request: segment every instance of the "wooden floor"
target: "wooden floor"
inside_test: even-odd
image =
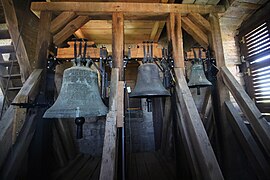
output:
[[[69,162],[67,166],[60,169],[57,172],[53,173],[52,178],[54,180],[98,180],[99,178],[100,171],[101,159],[100,157],[94,157],[89,155],[81,154],[82,155],[78,155],[74,160]]]
[[[176,178],[175,165],[171,162],[167,160],[158,152],[145,152],[143,153],[134,153],[127,157],[129,159],[128,166],[127,179],[130,180],[175,180]]]

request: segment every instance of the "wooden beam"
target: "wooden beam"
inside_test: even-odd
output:
[[[31,9],[35,11],[56,11],[60,12],[65,11],[77,12],[86,13],[94,13],[105,14],[117,12],[121,12],[127,14],[131,13],[136,14],[148,15],[151,14],[159,14],[164,15],[172,12],[177,13],[189,13],[191,12],[204,14],[213,13],[213,12],[218,13],[225,12],[224,6],[201,5],[187,4],[175,4],[153,3],[133,3],[111,2],[79,2],[81,3],[75,2],[33,2],[31,5]]]
[[[46,12],[42,11],[40,16],[40,20],[39,33],[38,33],[36,49],[35,62],[34,67],[38,69],[46,69],[47,67],[47,61],[46,61],[48,53],[48,48],[51,43],[51,41],[50,26],[52,15],[52,13],[50,12]],[[46,75],[46,73],[43,74]]]
[[[55,45],[59,45],[65,41],[67,39],[81,27],[86,23],[88,22],[90,18],[87,16],[79,16],[73,20],[66,25],[60,32],[53,36],[53,41]]]
[[[153,41],[158,31],[160,23],[158,22],[160,21],[157,21],[155,22],[150,35],[149,40],[152,40]]]
[[[268,154],[270,154],[270,127],[267,121],[263,116],[256,106],[255,104],[243,88],[236,80],[226,67],[225,66],[221,68],[221,73],[225,84],[230,90],[236,101],[250,123],[251,126],[258,138]]]
[[[119,81],[118,84],[118,89],[117,104],[117,127],[124,127],[124,81]]]
[[[175,67],[179,67],[183,68],[184,67],[184,63],[183,46],[182,34],[181,23],[181,16],[180,14],[170,13],[170,14],[167,19],[167,29],[169,41],[171,41],[173,49],[173,57],[175,61]]]
[[[2,179],[15,179],[18,172],[22,164],[23,158],[24,158],[30,144],[35,132],[36,120],[35,121],[36,115],[34,112],[25,123],[24,127],[19,137],[17,142],[12,148],[12,150],[10,154],[6,160],[6,162],[3,167],[2,172],[3,172],[0,177]]]
[[[225,103],[228,114],[229,112],[229,117],[228,119],[236,135],[236,137],[241,145],[246,155],[246,156],[249,160],[251,165],[255,171],[258,178],[261,179],[267,179],[270,175],[270,170],[269,172],[270,167],[263,154],[249,130],[244,121],[239,114],[239,113],[230,101],[226,101]]]
[[[4,115],[1,121],[0,122],[0,147],[1,145],[0,152],[0,169],[3,164],[6,157],[11,147],[13,142],[12,142],[14,130],[16,132],[18,131],[13,129],[15,128],[19,128],[19,127],[15,127],[13,126],[14,122],[16,125],[15,119],[16,121],[15,117],[19,115],[17,114],[16,116],[16,109],[14,106],[10,106]],[[37,90],[39,84],[42,71],[42,70],[38,69],[36,71],[35,69],[24,84],[22,88],[19,92],[15,98],[13,102],[20,103],[27,103],[29,102],[25,100],[31,100],[35,99],[36,93],[40,91]],[[22,127],[25,121],[23,119],[23,122],[20,122],[20,128],[21,126]]]
[[[199,167],[200,172],[202,176],[201,179],[215,180],[218,179],[224,179],[210,142],[206,133],[192,96],[186,82],[182,68],[174,68],[175,73],[176,77],[176,93],[178,97],[180,104],[181,112],[185,120],[186,125],[185,127],[188,134],[188,140],[192,145],[191,145],[195,153],[195,157]]]
[[[124,70],[123,66],[124,40],[124,18],[123,13],[113,13],[112,18],[112,45],[113,63],[113,67],[118,68],[119,68],[120,72],[119,73],[121,82],[123,79],[124,81]]]
[[[14,7],[13,1],[11,0],[2,0],[2,5],[4,10],[6,23],[8,27],[11,38],[12,39],[14,48],[16,52],[16,56],[19,64],[20,66],[20,72],[22,76],[22,82],[25,82],[29,75],[31,74],[32,70],[29,60],[25,45],[24,44],[23,40],[20,34],[19,27],[16,14]]]
[[[194,40],[196,40],[203,48],[207,49],[209,45],[208,38],[206,34],[197,26],[187,17],[182,17],[182,26],[184,30],[194,38]]]
[[[54,34],[58,32],[68,23],[76,17],[76,13],[72,12],[63,12],[55,18],[51,23],[50,30],[51,33]]]
[[[188,16],[189,19],[196,25],[200,28],[206,33],[211,32],[211,27],[209,21],[203,17],[203,16],[198,13],[189,13]]]
[[[109,105],[109,112],[107,115],[106,119],[105,132],[103,149],[101,167],[99,180],[112,180],[116,178],[115,175],[116,170],[117,150],[117,110],[118,106],[117,104],[118,88],[119,74],[119,70],[118,68],[114,68],[112,69],[111,80],[111,91]]]

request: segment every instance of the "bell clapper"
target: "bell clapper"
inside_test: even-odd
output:
[[[197,95],[200,95],[200,86],[195,87],[197,88]]]
[[[76,137],[77,139],[81,139],[83,136],[83,125],[85,122],[85,118],[83,117],[76,117],[75,119],[75,123],[77,126],[77,130]]]

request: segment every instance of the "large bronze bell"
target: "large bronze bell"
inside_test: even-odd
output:
[[[100,96],[97,79],[97,72],[85,66],[74,66],[69,68],[64,71],[63,80],[62,86],[58,97],[54,104],[44,114],[43,118],[65,118],[86,117],[90,117],[106,115],[109,109],[104,105]]]
[[[136,85],[133,91],[131,92],[130,97],[135,98],[144,98],[155,97],[166,96],[170,96],[170,95],[169,91],[165,89],[160,79],[159,74],[158,68],[156,64],[150,63],[146,63],[139,66],[138,71],[137,80]]]
[[[208,81],[206,77],[203,69],[203,65],[199,64],[194,64],[192,67],[190,77],[188,84],[189,87],[192,88],[197,88],[197,94],[200,95],[200,87],[201,87],[211,86],[213,84],[209,81]]]

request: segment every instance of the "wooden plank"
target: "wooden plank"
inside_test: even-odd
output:
[[[5,15],[6,23],[8,27],[11,38],[13,42],[14,49],[16,50],[16,56],[20,66],[20,72],[22,75],[22,82],[25,82],[29,75],[31,74],[32,70],[29,60],[27,52],[22,38],[19,31],[19,27],[17,19],[16,14],[12,0],[2,0],[2,4],[4,11]]]
[[[182,112],[183,112],[183,116],[186,120],[187,125],[186,127],[189,134],[189,141],[191,142],[194,149],[198,164],[199,164],[200,170],[202,174],[202,179],[224,179],[212,148],[206,133],[195,104],[189,89],[183,73],[183,69],[179,68],[175,68],[176,79],[177,95],[179,99]]]
[[[165,102],[164,111],[163,122],[162,129],[161,150],[163,154],[166,154],[166,152],[168,149],[170,145],[168,138],[170,134],[168,133],[172,133],[169,130],[169,126],[171,122],[169,121],[172,121],[171,116],[171,106],[172,106],[170,97],[166,97]]]
[[[236,80],[226,67],[222,67],[221,70],[222,77],[225,84],[229,89],[231,93],[234,97],[236,101],[250,123],[251,126],[260,141],[268,154],[270,154],[270,127],[267,121],[263,116],[256,106],[255,104],[245,91],[243,88]]]
[[[124,127],[124,81],[119,81],[118,84],[118,89],[117,104],[117,127]]]
[[[19,131],[22,127],[25,121],[25,119],[20,119],[25,116],[22,114],[16,114],[16,109],[14,106],[10,106],[4,115],[1,121],[0,122],[0,144],[1,148],[0,155],[0,168],[3,163],[11,147],[13,142],[15,142],[13,134],[19,134]],[[33,72],[24,84],[24,85],[20,91],[15,98],[13,102],[20,103],[28,103],[28,100],[32,100],[32,102],[39,91],[37,90],[42,70],[36,69],[38,70],[33,71]],[[17,119],[20,122],[16,122]],[[21,115],[22,117],[19,116]],[[18,117],[20,118],[15,118]]]
[[[225,104],[230,117],[228,119],[233,128],[234,131],[239,142],[243,148],[243,149],[246,154],[246,156],[249,160],[251,165],[255,171],[258,178],[261,179],[266,179],[270,177],[270,170],[269,172],[270,167],[263,154],[249,130],[244,121],[241,117],[238,112],[230,101],[226,101]]]
[[[185,4],[176,4],[154,3],[132,3],[110,2],[80,2],[79,4],[76,2],[32,2],[31,5],[31,9],[35,11],[70,11],[74,12],[93,13],[112,13],[117,12],[128,13],[143,14],[141,15],[150,14],[164,14],[173,12],[176,13],[187,13],[191,12],[205,14],[214,12],[219,13],[224,12],[225,10],[224,6],[201,5]]]
[[[53,36],[53,41],[55,45],[59,45],[65,41],[67,39],[81,27],[86,23],[88,22],[90,18],[87,16],[79,16],[73,20],[66,25],[62,30]]]
[[[116,168],[117,150],[117,128],[116,124],[117,108],[118,85],[119,75],[119,70],[118,68],[114,68],[112,69],[111,80],[111,89],[109,103],[109,113],[107,114],[105,128],[105,132],[103,149],[101,165],[100,174],[100,180],[112,180],[117,177],[115,177]]]
[[[57,33],[58,32],[67,24],[76,17],[76,14],[73,12],[62,12],[61,14],[56,17],[56,18],[52,20],[50,28],[50,32],[53,34]]]
[[[32,114],[26,122],[23,129],[18,138],[18,140],[14,146],[12,147],[12,151],[10,151],[10,153],[6,162],[3,166],[2,173],[0,178],[3,179],[15,179],[21,165],[23,159],[26,153],[31,142],[33,136],[35,132],[36,120],[36,113]]]
[[[203,16],[198,13],[189,13],[188,16],[189,19],[196,25],[200,28],[206,33],[211,32],[211,26],[208,20],[206,20]]]
[[[86,38],[84,34],[81,29],[78,29],[78,30],[74,32],[74,33],[77,39],[78,38],[82,38],[80,39]]]
[[[113,13],[112,18],[112,45],[113,63],[113,67],[118,68],[119,68],[119,78],[120,80],[124,80],[123,58],[124,48],[124,18],[123,13]]]
[[[184,30],[194,38],[194,40],[196,40],[203,48],[207,49],[209,45],[208,38],[206,34],[196,25],[187,17],[182,17],[182,26]]]

